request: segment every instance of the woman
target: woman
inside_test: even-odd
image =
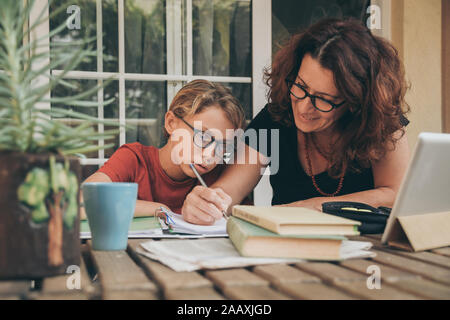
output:
[[[269,102],[248,126],[247,131],[253,129],[279,129],[279,167],[277,172],[272,172],[270,179],[274,195],[272,205],[299,206],[321,210],[322,202],[333,201],[351,201],[362,202],[375,206],[392,206],[409,159],[409,150],[404,128],[409,122],[404,116],[408,108],[404,100],[406,85],[402,63],[395,48],[385,40],[375,36],[359,21],[328,19],[317,23],[304,32],[293,36],[289,43],[278,52],[274,59],[271,70],[266,72],[266,82],[269,87]],[[255,187],[261,177],[260,173],[266,164],[268,155],[257,151],[253,145],[245,147],[246,155],[258,156],[258,164],[232,164],[212,186],[224,191],[229,197],[221,197],[211,189],[206,197],[203,190],[196,188],[188,195],[181,210],[186,220],[200,212],[208,220],[207,206],[228,207],[238,203]],[[259,141],[270,145],[270,134],[267,141]]]

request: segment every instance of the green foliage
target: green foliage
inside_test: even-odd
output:
[[[33,207],[38,206],[45,198],[48,192],[48,175],[46,171],[40,168],[36,168],[29,172],[26,178],[25,183],[20,186],[18,190],[18,198],[22,201]]]
[[[50,92],[57,86],[71,87],[72,85],[63,79],[64,75],[98,55],[92,48],[96,38],[88,36],[89,32],[82,38],[71,41],[50,42],[51,38],[66,30],[66,21],[44,36],[33,39],[32,35],[37,35],[36,28],[49,19],[41,12],[35,23],[28,23],[29,13],[36,0],[23,1],[11,0],[3,0],[0,9],[0,150],[37,153],[81,154],[113,146],[113,144],[99,145],[92,143],[100,139],[112,139],[120,131],[116,129],[106,130],[102,133],[96,133],[96,124],[101,123],[112,126],[118,126],[117,122],[101,120],[82,112],[67,109],[66,106],[75,106],[79,108],[98,108],[100,103],[85,100],[96,93],[102,86],[96,85],[83,92],[71,96],[57,97],[50,97]],[[63,117],[83,120],[79,125],[72,127],[56,120]],[[68,6],[60,5],[50,16],[56,15]],[[55,75],[50,71],[55,69],[64,70],[61,74]],[[52,105],[52,109],[42,109],[42,104]],[[113,103],[114,97],[105,101],[103,105]],[[46,43],[50,43],[50,50],[45,50]]]
[[[76,175],[70,172],[68,175],[68,187],[65,192],[65,199],[68,205],[64,213],[63,220],[64,224],[68,229],[72,229],[78,210],[77,196],[78,190],[78,181]]]
[[[18,198],[21,202],[32,208],[31,217],[34,223],[41,223],[47,221],[50,217],[46,207],[45,200],[50,190],[49,177],[48,172],[41,168],[35,168],[28,173],[24,182],[17,190]]]
[[[64,225],[70,230],[73,226],[77,213],[78,208],[77,203],[78,181],[76,175],[69,170],[69,165],[66,159],[65,167],[60,163],[56,163],[54,156],[50,156],[49,171],[37,167],[31,170],[27,175],[24,181],[17,191],[18,200],[32,209],[31,216],[33,222],[39,224],[47,221],[50,217],[47,206],[47,202],[53,206],[57,206],[61,208],[65,208],[63,219]],[[53,196],[61,192],[62,196],[60,203],[54,203],[56,197]]]

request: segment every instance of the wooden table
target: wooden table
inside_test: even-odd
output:
[[[191,272],[176,272],[161,264],[136,253],[135,248],[142,242],[149,239],[130,240],[127,251],[91,251],[89,242],[82,245],[82,262],[80,269],[81,289],[67,289],[67,282],[75,286],[73,274],[29,281],[0,281],[0,299],[167,299],[207,300],[224,299],[264,300],[281,299],[450,299],[450,247],[415,253],[395,250],[382,246],[379,241],[380,235],[367,237],[353,237],[354,240],[371,241],[377,254],[376,258],[351,260],[338,263],[308,262],[307,263],[267,265],[253,267]],[[368,289],[367,282],[373,271],[369,266],[378,266],[381,273],[381,289]]]

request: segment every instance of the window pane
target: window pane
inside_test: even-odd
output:
[[[221,83],[225,86],[231,89],[233,96],[237,98],[239,101],[244,110],[246,120],[251,120],[252,118],[252,87],[251,83]]]
[[[75,95],[85,91],[93,86],[97,85],[97,80],[76,80],[68,79],[65,81],[73,87],[73,88],[60,85],[54,88],[51,93],[52,98],[54,97],[58,97],[62,98]],[[50,108],[61,108],[66,110],[70,110],[88,115],[94,117],[98,117],[98,109],[94,107],[86,108],[82,107],[70,106],[62,104],[52,104]],[[78,126],[84,122],[84,120],[73,119],[72,117],[67,116],[61,118],[60,121],[66,125],[73,127]],[[84,99],[86,101],[98,101],[96,93]],[[89,158],[96,158],[98,154],[97,150],[84,155]]]
[[[166,39],[165,0],[125,0],[125,72],[130,73],[145,73],[162,74],[166,73]]]
[[[128,128],[126,132],[126,143],[139,142],[145,145],[150,145],[158,147],[162,146],[166,140],[163,133],[164,116],[166,111],[167,101],[166,94],[167,82],[130,81],[126,81],[126,123],[133,126],[133,128]]]
[[[193,74],[198,75],[231,76],[251,76],[251,1],[223,0],[193,0],[192,24],[193,26]]]
[[[82,80],[66,79],[67,86],[63,85],[59,85],[54,88],[51,93],[52,97],[64,98],[76,95],[86,91],[93,87],[97,86],[97,80]],[[83,107],[71,106],[63,104],[52,104],[51,107],[55,107],[62,108],[67,110],[71,110],[85,114],[90,116],[97,117],[98,115],[98,107]],[[82,100],[86,101],[98,101],[97,93],[94,93]]]
[[[51,93],[51,97],[67,97],[76,95],[86,91],[98,85],[97,80],[82,80],[66,79],[65,82],[72,87],[60,85],[53,89]],[[118,119],[119,115],[119,100],[118,81],[116,80],[105,85],[103,89],[103,100],[106,101],[109,99],[114,98],[115,100],[110,104],[103,106],[104,118],[107,119]],[[99,116],[98,107],[84,107],[70,106],[62,104],[55,104],[51,106],[83,113],[90,116],[97,117]],[[93,93],[89,97],[85,97],[82,101],[98,101],[98,93]]]
[[[119,93],[118,84],[119,84],[117,80],[115,80],[106,85],[103,90],[104,90],[104,101],[107,101],[109,99],[114,98],[113,102],[103,107],[104,119],[115,120],[119,121]],[[104,150],[104,157],[109,158],[119,146],[119,134],[114,139],[105,140],[104,144],[108,144],[113,143],[114,147]],[[118,129],[118,127],[104,125],[104,130],[111,130]]]
[[[104,48],[103,53],[103,72],[118,72],[118,7],[117,0],[102,0],[102,30],[103,38],[102,36],[103,48]]]
[[[59,85],[52,91],[51,96],[54,97],[66,97],[75,95],[84,92],[97,85],[97,80],[77,80],[67,79],[66,82],[73,87],[70,87]],[[116,97],[115,101],[109,105],[103,107],[104,109],[104,119],[116,119],[118,123],[118,98],[117,100],[118,92],[118,81],[114,81],[104,88],[104,101],[112,97]],[[82,113],[94,117],[99,117],[98,107],[80,107],[56,104],[52,104],[51,108],[56,107]],[[119,145],[119,138],[118,135],[110,140],[105,140],[104,144],[114,143],[114,147],[105,151],[105,157],[109,157]],[[66,124],[72,126],[78,126],[86,120],[79,120],[68,117],[64,117],[61,121]],[[85,101],[98,101],[97,93],[93,93],[92,95],[83,99]],[[85,155],[89,158],[97,158],[99,152],[95,151]],[[104,130],[117,129],[118,127],[104,125]],[[98,125],[94,125],[94,126],[98,133]]]
[[[66,42],[70,42],[83,39],[88,34],[93,37],[96,33],[96,0],[74,0],[67,4],[65,8],[56,15],[50,17],[50,30],[55,29],[61,25],[66,23],[67,18],[72,15],[75,11],[79,11],[79,25],[76,24],[77,20],[75,20],[65,28],[57,35],[51,38],[51,43]],[[89,61],[83,62],[77,67],[77,70],[82,71],[97,71],[97,62],[94,56]],[[52,1],[50,5],[50,13],[60,8],[62,4],[61,1]],[[92,43],[93,49],[96,50],[96,42],[95,39]],[[67,11],[69,8],[69,14]]]
[[[118,149],[120,144],[119,141],[119,135],[117,134],[114,138],[108,139],[104,141],[104,145],[111,144],[113,144],[113,147],[109,148],[104,150],[104,158],[110,158],[114,152]],[[107,130],[115,130],[119,128],[116,126],[111,126],[105,125],[104,128],[105,132]]]
[[[105,106],[104,107],[104,118],[107,119],[118,119],[119,117],[119,85],[118,81],[112,81],[104,87],[104,101],[106,101],[112,98],[114,98],[113,102]]]
[[[367,6],[370,5],[370,0],[354,0],[350,1],[346,0],[302,0],[300,5],[298,0],[278,0],[272,2],[272,49],[273,55],[280,47],[291,35],[300,31],[320,20],[327,17],[332,18],[339,18],[352,17],[366,21],[367,17],[366,10]]]

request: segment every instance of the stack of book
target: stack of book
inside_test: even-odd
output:
[[[242,256],[257,257],[300,258],[300,259],[333,261],[354,258],[374,257],[373,253],[367,250],[373,245],[369,242],[349,241],[345,236],[359,235],[358,228],[360,222],[331,215],[305,208],[295,207],[268,207],[246,206],[233,206],[232,216],[227,223],[227,232],[232,243]]]

